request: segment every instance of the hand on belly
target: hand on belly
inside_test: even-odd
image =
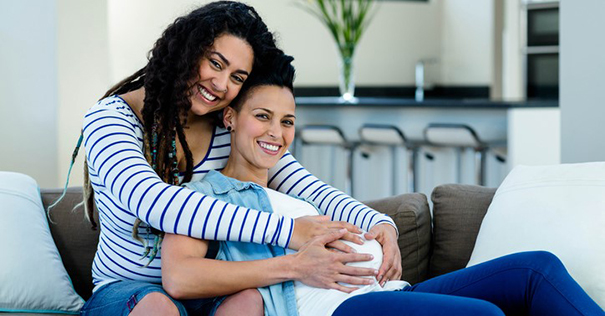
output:
[[[345,240],[340,240],[349,246],[355,249],[356,253],[365,253],[373,255],[373,260],[369,261],[357,262],[353,262],[347,263],[347,265],[356,267],[371,268],[378,270],[382,263],[383,256],[382,247],[378,241],[374,240],[367,240],[363,237],[363,233],[358,235],[365,241],[363,245],[356,244]],[[375,277],[369,276],[366,278],[373,278]]]

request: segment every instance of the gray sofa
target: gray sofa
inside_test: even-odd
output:
[[[400,232],[398,243],[401,250],[403,274],[402,278],[413,284],[429,278],[465,267],[470,257],[481,222],[494,195],[496,189],[465,185],[441,185],[432,192],[433,211],[431,212],[425,195],[417,193],[407,194],[366,202],[370,206],[391,216],[396,223]],[[89,223],[83,219],[82,211],[72,212],[73,206],[81,201],[81,188],[70,188],[65,198],[52,212],[54,224],[50,224],[51,232],[76,292],[86,300],[90,297],[92,288],[91,273],[91,265],[96,249],[98,238],[98,231],[92,230]],[[43,203],[45,207],[57,199],[61,193],[60,189],[41,189]]]

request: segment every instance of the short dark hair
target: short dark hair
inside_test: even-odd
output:
[[[239,93],[229,106],[238,111],[246,100],[251,92],[256,88],[262,86],[274,86],[287,88],[294,94],[293,84],[295,77],[295,67],[291,64],[294,59],[294,57],[278,52],[263,65],[255,70],[247,79],[244,83]]]

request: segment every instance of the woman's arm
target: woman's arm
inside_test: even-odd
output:
[[[397,242],[398,234],[397,227],[389,216],[376,211],[338,190],[326,184],[308,172],[290,153],[286,153],[278,163],[270,171],[268,185],[276,190],[289,194],[293,194],[313,201],[324,214],[328,215],[332,221],[345,221],[356,225],[369,232],[365,238],[375,239],[380,242],[383,247],[384,257],[377,279],[382,285],[388,280],[399,279],[401,275],[401,256]],[[309,234],[310,230],[306,228],[301,230],[295,229],[293,239],[297,241],[298,234]],[[294,240],[290,247],[295,249],[298,244]],[[355,241],[352,233],[346,239]],[[297,218],[297,226],[301,226]],[[299,239],[307,238],[305,236]]]
[[[346,221],[368,231],[374,226],[384,223],[389,224],[396,229],[396,226],[391,218],[385,214],[378,212],[340,191],[321,181],[306,170],[290,153],[286,153],[276,165],[270,169],[268,186],[278,191],[288,194],[292,194],[313,201],[324,214],[330,216],[331,221]]]
[[[124,220],[131,222],[137,217],[155,228],[166,232],[213,240],[241,241],[259,243],[272,241],[275,246],[288,247],[294,225],[294,220],[265,212],[240,207],[226,203],[182,187],[169,185],[162,181],[147,162],[142,151],[142,127],[126,103],[114,96],[101,101],[86,114],[83,126],[84,143],[91,178],[98,197],[106,205],[116,205],[120,210],[115,213],[122,217],[114,221],[127,224]],[[132,228],[125,225],[123,228],[127,230]]]
[[[274,258],[254,261],[236,262],[224,261],[204,258],[208,248],[208,241],[200,240],[178,235],[166,234],[162,247],[162,280],[164,289],[175,299],[186,299],[212,297],[232,294],[245,289],[262,287],[290,280],[297,280],[309,285],[317,287],[336,289],[349,293],[357,289],[352,287],[344,287],[336,282],[363,285],[369,284],[371,280],[354,276],[376,275],[377,271],[370,269],[347,266],[346,262],[366,261],[371,259],[368,254],[338,253],[327,250],[325,245],[330,242],[339,239],[345,234],[347,230],[340,230],[316,238],[302,247],[298,253]]]
[[[270,260],[262,260],[246,262],[233,262],[204,258],[207,252],[209,242],[180,235],[166,234],[162,246],[162,281],[164,289],[175,299],[187,299],[213,297],[232,294],[244,289],[261,287],[286,281],[290,274],[287,270],[286,257],[281,257]]]

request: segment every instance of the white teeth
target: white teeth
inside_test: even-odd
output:
[[[277,151],[279,148],[279,146],[267,144],[268,143],[259,143],[261,147],[262,147],[271,151]]]
[[[198,86],[198,91],[199,89],[200,94],[202,94],[202,96],[210,101],[214,101],[217,97],[209,93],[206,89],[201,86]]]

